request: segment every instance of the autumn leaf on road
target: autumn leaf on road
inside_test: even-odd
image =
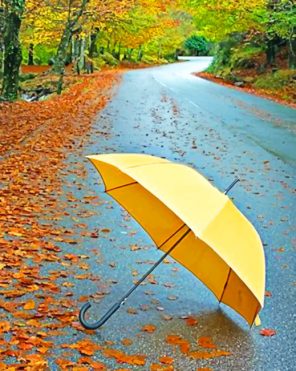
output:
[[[259,333],[261,333],[259,334],[263,336],[270,337],[276,335],[276,330],[268,328],[263,328],[265,329],[261,329]]]
[[[142,327],[141,331],[145,332],[152,333],[156,330],[156,326],[155,326],[151,324],[148,324]]]
[[[24,309],[27,310],[31,310],[35,308],[35,302],[32,300],[28,300],[24,306]]]
[[[214,344],[213,343],[211,338],[209,337],[200,337],[198,340],[198,345],[204,348],[210,348],[214,349],[218,347]]]

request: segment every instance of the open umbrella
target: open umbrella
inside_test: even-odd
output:
[[[98,322],[90,323],[85,319],[86,312],[91,307],[90,303],[85,303],[79,312],[79,320],[86,329],[96,329],[106,322],[125,302],[127,298],[154,269],[169,255],[189,270],[211,290],[219,301],[231,307],[252,325],[263,305],[265,288],[265,259],[260,237],[252,225],[227,196],[228,192],[237,181],[233,182],[223,194],[193,168],[153,156],[141,154],[107,154],[88,156],[104,180],[105,192],[111,196],[133,216],[152,238],[156,246],[165,253],[145,275],[117,302],[109,310]]]

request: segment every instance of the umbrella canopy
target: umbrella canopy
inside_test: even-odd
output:
[[[265,261],[263,249],[260,238],[255,229],[242,213],[237,209],[229,198],[214,187],[200,174],[190,167],[153,156],[140,154],[107,154],[87,156],[99,172],[105,184],[105,191],[111,196],[135,218],[151,237],[158,248],[166,252],[178,241],[177,247],[173,249],[170,255],[190,271],[212,291],[219,301],[231,307],[243,317],[251,326],[263,306],[265,289]]]

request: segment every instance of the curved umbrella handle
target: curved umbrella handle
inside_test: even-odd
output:
[[[125,295],[106,312],[100,320],[94,323],[88,323],[86,319],[85,320],[85,315],[88,310],[92,305],[88,302],[83,305],[79,313],[79,320],[82,325],[87,329],[94,330],[102,326],[122,305],[124,305],[127,299],[131,294],[152,272],[156,268],[172,251],[180,242],[183,239],[192,231],[189,228],[173,245],[166,253],[162,255],[162,256],[131,288]]]
[[[79,320],[82,325],[87,329],[94,330],[100,327],[118,310],[123,303],[119,302],[113,305],[102,317],[99,321],[92,323],[87,322],[86,318],[85,320],[85,315],[88,310],[91,306],[90,302],[86,302],[82,307],[79,313]]]

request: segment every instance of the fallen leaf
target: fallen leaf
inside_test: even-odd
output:
[[[155,326],[151,324],[148,324],[146,325],[141,328],[141,331],[145,332],[152,333],[156,330],[156,326]]]
[[[172,296],[168,296],[168,300],[174,301],[178,299],[178,297],[174,295],[170,295]]]
[[[173,319],[173,317],[172,316],[167,314],[163,314],[162,317],[164,320],[168,321]]]
[[[0,322],[0,334],[6,332],[10,330],[10,323],[7,321],[2,321],[4,322]]]
[[[164,364],[169,365],[173,364],[174,363],[174,359],[170,357],[166,356],[163,356],[159,358],[159,361]]]
[[[174,370],[173,366],[169,365],[165,365],[153,363],[150,367],[150,371],[174,371]]]
[[[259,335],[270,337],[276,335],[276,330],[268,328],[263,328],[265,329],[261,329],[259,333],[261,334]]]
[[[127,313],[130,314],[134,315],[138,314],[138,311],[134,308],[131,307],[127,309]]]
[[[24,308],[26,310],[31,310],[35,308],[35,303],[32,299],[30,300],[29,300],[25,303]]]
[[[66,348],[75,349],[79,351],[82,355],[92,356],[97,350],[101,350],[101,346],[90,340],[86,339],[85,340],[81,340],[73,344],[62,344],[62,348]]]
[[[131,339],[125,338],[121,340],[121,343],[125,346],[129,346],[133,344],[133,341]]]
[[[198,340],[198,345],[204,348],[214,349],[217,348],[215,344],[213,344],[212,339],[209,337],[200,337]]]
[[[189,316],[191,317],[186,318],[186,324],[189,326],[193,326],[197,324],[198,323],[197,319],[194,319],[196,318]]]
[[[171,345],[175,345],[179,346],[181,352],[187,355],[190,349],[190,345],[188,341],[183,338],[179,335],[168,335],[166,338],[166,342]]]
[[[276,251],[279,252],[282,252],[280,253],[285,252],[285,248],[283,247],[278,248]]]
[[[144,355],[128,355],[121,351],[120,351],[113,349],[104,349],[103,354],[107,357],[114,358],[119,363],[126,363],[131,365],[140,366],[144,366],[146,363],[146,356]]]

